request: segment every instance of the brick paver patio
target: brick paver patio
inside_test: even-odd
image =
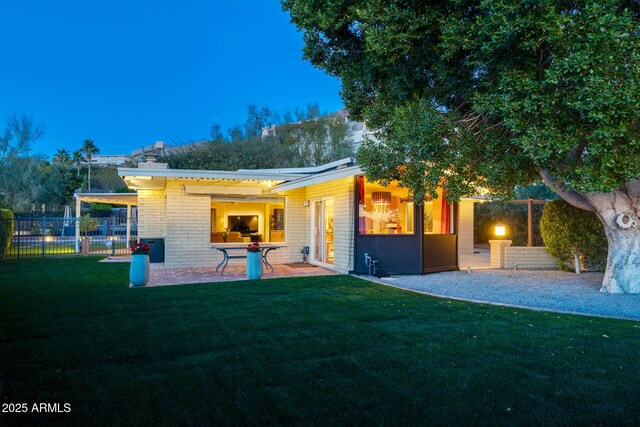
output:
[[[211,267],[183,268],[166,268],[164,263],[157,263],[151,264],[151,278],[147,286],[157,286],[196,283],[221,282],[247,280],[246,273],[246,268],[244,264],[239,262],[233,263],[230,262],[226,268],[223,275],[219,272],[215,273],[215,265]],[[308,264],[301,267],[293,267],[283,264],[274,264],[274,272],[267,268],[264,271],[263,279],[291,277],[330,275],[337,274],[332,271],[320,267],[316,267]],[[124,256],[122,257],[107,258],[102,262],[130,262],[130,257]]]

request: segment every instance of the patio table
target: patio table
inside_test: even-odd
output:
[[[216,251],[217,250],[223,253],[223,259],[217,267],[215,271],[217,272],[222,265],[221,275],[224,275],[224,270],[228,263],[229,259],[246,259],[247,257],[246,253],[247,245],[243,244],[244,245],[222,246],[215,247]],[[273,266],[269,263],[268,259],[268,255],[272,250],[276,250],[285,246],[262,246],[262,260],[266,267],[270,268],[273,273],[274,271]],[[236,254],[230,255],[228,251],[233,251],[235,250],[241,250],[245,251],[241,254]]]

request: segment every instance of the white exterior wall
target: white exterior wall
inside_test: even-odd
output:
[[[546,251],[546,247],[511,247],[512,240],[490,240],[491,250],[491,267],[505,269],[519,268],[524,269],[551,269],[557,267],[557,263]]]
[[[466,200],[464,199],[459,202],[458,207],[458,254],[472,255],[474,250],[474,202],[471,200]]]
[[[211,200],[210,195],[188,194],[182,189],[182,183],[173,181],[167,183],[166,192],[166,216],[165,265],[170,268],[181,267],[188,267],[205,266],[215,267],[213,251],[210,246],[210,218]]]
[[[165,236],[165,190],[138,190],[138,238],[156,238]]]
[[[211,195],[186,193],[181,182],[169,181],[165,190],[138,190],[139,209],[139,234],[141,238],[165,237],[165,264],[168,268],[191,267],[215,267],[222,259],[222,254],[211,247],[210,241],[211,219]],[[354,221],[354,181],[353,176],[325,183],[312,185],[308,187],[282,192],[276,194],[286,197],[285,208],[285,246],[269,253],[269,261],[274,264],[301,262],[303,259],[301,249],[305,246],[311,246],[311,206],[305,208],[304,201],[319,198],[330,197],[334,198],[334,247],[335,261],[334,268],[336,272],[345,273],[353,269]],[[232,260],[234,264],[241,260]]]
[[[355,195],[355,182],[353,177],[348,177],[324,183],[313,185],[306,188],[307,195],[307,199],[311,200],[319,198],[330,197],[334,198],[334,271],[341,273],[347,273],[353,269],[353,257],[355,225],[354,213]],[[310,211],[306,232],[307,246],[311,245]],[[311,206],[306,210],[311,211]]]

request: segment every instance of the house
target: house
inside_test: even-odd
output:
[[[167,267],[215,266],[222,258],[220,247],[237,245],[241,242],[260,241],[263,246],[279,246],[268,256],[271,263],[289,263],[302,262],[304,256],[308,262],[343,273],[366,273],[365,253],[378,262],[378,266],[390,274],[420,274],[429,272],[458,269],[458,256],[462,253],[473,253],[473,207],[474,199],[464,199],[457,203],[449,203],[442,196],[418,206],[409,197],[408,190],[393,183],[386,187],[366,179],[362,171],[351,157],[317,167],[227,171],[169,169],[166,164],[150,162],[139,164],[138,168],[118,168],[119,173],[129,188],[137,190],[138,238],[164,238],[164,262]],[[225,229],[233,236],[233,241],[220,241]]]

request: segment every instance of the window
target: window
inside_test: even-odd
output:
[[[442,194],[441,190],[438,190],[438,198],[426,201],[424,204],[423,225],[424,234],[454,234],[453,223],[453,204],[446,201],[445,197]]]
[[[374,182],[368,181],[361,175],[358,179],[358,200],[359,234],[414,234],[414,203],[409,197],[408,189],[399,187],[395,182],[386,187]]]
[[[227,235],[226,241],[230,243],[245,243],[253,241],[266,242],[285,242],[285,229],[286,223],[284,198],[278,197],[263,197],[251,200],[247,200],[243,198],[230,196],[222,197],[212,197],[211,207],[212,211],[211,238],[211,243],[219,243],[224,241],[223,233]]]

